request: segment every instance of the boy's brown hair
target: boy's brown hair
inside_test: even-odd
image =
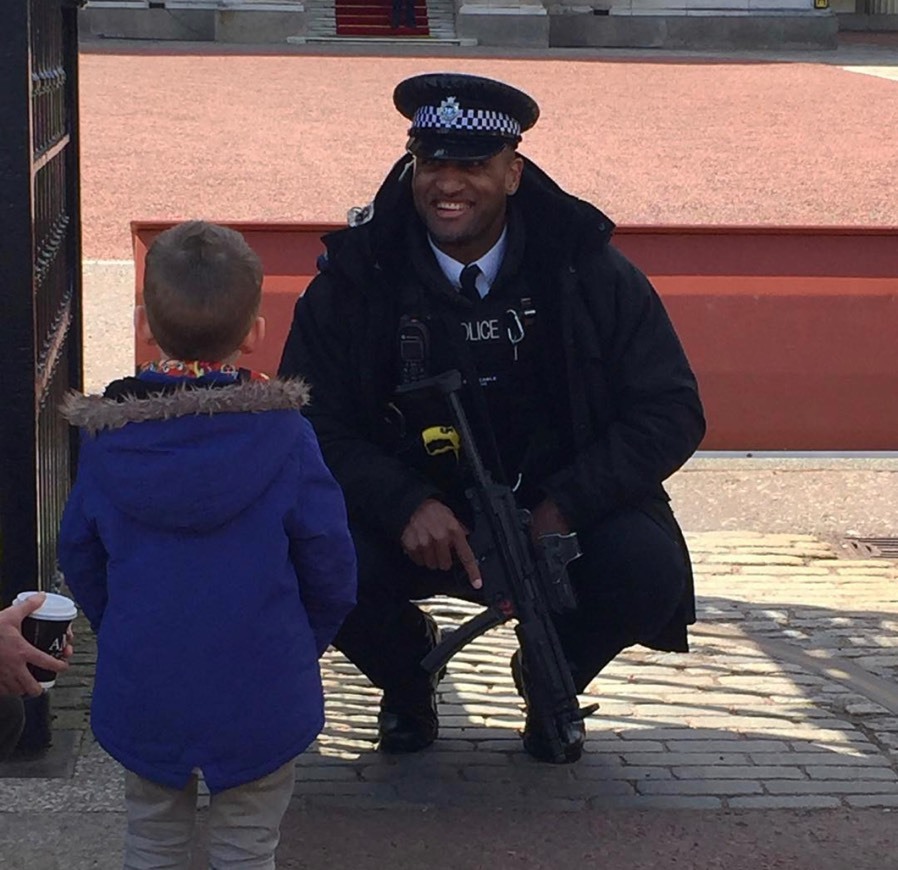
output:
[[[144,294],[147,322],[159,347],[171,357],[180,359],[218,361],[226,358],[238,350],[258,314],[261,300],[262,262],[238,231],[202,221],[190,221],[171,228],[160,234],[149,247],[145,263]]]

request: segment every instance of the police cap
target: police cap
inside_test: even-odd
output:
[[[539,115],[538,105],[530,96],[502,82],[483,77],[457,73],[421,74],[403,81],[394,90],[394,104],[401,114],[412,121],[407,150],[416,156],[447,161],[472,161],[488,159],[507,145],[516,145],[521,139],[521,134],[535,124]]]

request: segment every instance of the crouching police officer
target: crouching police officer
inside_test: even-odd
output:
[[[539,108],[527,94],[495,80],[460,74],[429,74],[407,79],[395,88],[394,104],[411,123],[407,152],[392,168],[370,205],[350,212],[350,227],[328,235],[319,273],[297,303],[279,374],[304,376],[314,387],[308,412],[331,470],[344,489],[359,560],[359,601],[336,638],[336,646],[384,691],[378,720],[381,751],[409,753],[430,745],[439,734],[434,682],[418,664],[439,639],[435,623],[412,602],[438,592],[470,595],[480,584],[476,559],[467,542],[468,519],[455,468],[458,451],[439,400],[397,400],[397,385],[457,368],[465,377],[462,399],[493,477],[513,487],[519,506],[532,511],[532,534],[577,532],[583,553],[568,569],[580,605],[555,623],[578,692],[624,648],[639,643],[661,650],[687,650],[686,626],[694,620],[694,596],[688,554],[661,483],[694,452],[706,429],[694,376],[658,296],[644,275],[610,244],[613,224],[601,211],[567,193],[516,149],[523,133],[537,121]],[[538,726],[528,718],[523,735],[525,749],[538,760],[552,758]],[[527,673],[517,653],[511,664],[526,701]],[[580,757],[583,731],[566,758]]]

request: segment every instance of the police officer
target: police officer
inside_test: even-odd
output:
[[[467,542],[468,521],[452,439],[427,436],[445,430],[446,410],[435,400],[398,401],[395,390],[402,381],[455,368],[466,377],[462,397],[492,476],[514,488],[519,505],[531,510],[533,534],[576,531],[584,554],[568,568],[580,605],[556,623],[578,692],[623,649],[637,643],[664,650],[687,650],[686,626],[694,620],[694,596],[688,554],[661,483],[696,450],[705,429],[695,378],[659,298],[644,275],[611,245],[613,223],[595,207],[568,194],[517,149],[522,134],[537,121],[539,109],[531,97],[501,82],[469,75],[428,73],[401,82],[394,91],[394,105],[411,123],[406,153],[392,168],[369,206],[350,211],[350,227],[328,235],[319,273],[297,303],[279,374],[304,376],[314,389],[308,410],[327,462],[344,489],[359,560],[359,599],[335,643],[383,692],[378,722],[380,750],[407,753],[430,745],[439,734],[434,683],[418,664],[439,638],[435,623],[412,602],[438,592],[475,595],[480,583],[476,559]],[[524,748],[537,759],[552,760],[546,738],[528,717],[523,734]],[[527,674],[517,653],[511,667],[526,701]],[[581,730],[565,760],[579,758],[584,734]],[[408,326],[418,339],[409,353]]]

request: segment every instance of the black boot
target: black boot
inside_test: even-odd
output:
[[[386,753],[406,753],[415,752],[430,746],[438,736],[438,721],[436,695],[436,687],[444,672],[429,678],[423,671],[421,684],[412,688],[407,686],[399,690],[384,690],[380,712],[378,716],[379,750]],[[433,618],[424,613],[431,649],[440,641],[440,630]]]
[[[542,762],[563,764],[577,762],[582,755],[585,738],[585,726],[582,719],[569,724],[564,740],[564,759],[558,759],[553,752],[550,739],[540,725],[536,723],[530,713],[529,696],[526,686],[527,677],[521,651],[517,650],[511,658],[511,669],[515,687],[523,699],[527,708],[527,714],[522,739],[525,751],[535,759]]]

